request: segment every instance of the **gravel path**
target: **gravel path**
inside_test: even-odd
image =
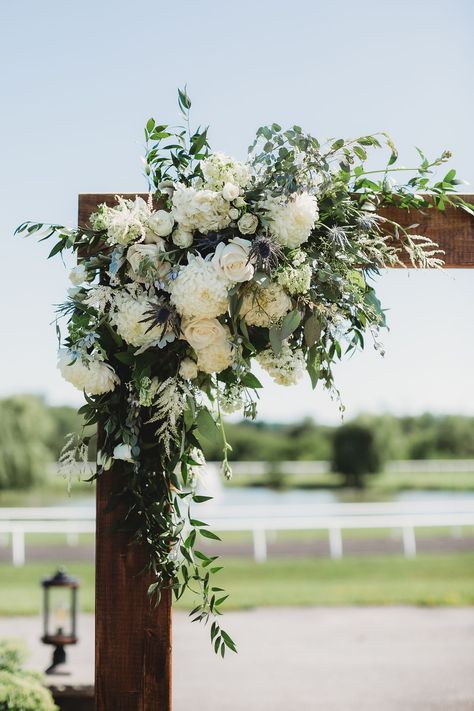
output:
[[[241,711],[246,709],[256,711],[474,711],[474,608],[453,609],[396,607],[372,608],[271,608],[229,613],[225,617],[226,626],[238,641],[240,653],[222,660],[213,656],[202,628],[189,623],[185,614],[176,611],[174,618],[174,711]],[[70,668],[75,672],[69,677],[55,677],[54,682],[91,684],[93,669],[93,617],[83,614],[80,621],[81,643],[69,653]],[[49,650],[38,643],[40,624],[37,618],[1,618],[0,637],[23,636],[33,650],[32,665],[43,669],[49,660]]]

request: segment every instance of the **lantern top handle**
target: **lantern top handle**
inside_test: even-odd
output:
[[[67,574],[67,573],[64,569],[60,568],[54,575],[48,578],[44,578],[41,583],[44,588],[55,587],[79,588],[79,581],[75,578]]]

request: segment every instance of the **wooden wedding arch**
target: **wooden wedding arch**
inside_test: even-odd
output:
[[[96,500],[97,513],[96,546],[96,664],[95,685],[96,711],[171,711],[172,616],[171,611],[171,591],[164,591],[158,608],[151,607],[146,591],[151,581],[150,575],[141,573],[147,561],[147,552],[145,546],[131,545],[125,533],[115,531],[125,512],[119,506],[112,511],[107,511],[107,505],[114,490],[114,468],[98,477]],[[381,215],[406,227],[417,224],[416,233],[428,236],[443,249],[446,268],[474,268],[474,218],[465,211],[448,206],[443,213],[437,210],[407,211],[392,207],[381,210]],[[115,194],[80,194],[79,199],[79,225],[84,226],[99,204],[115,205]],[[467,202],[474,203],[474,195],[463,195]],[[135,198],[136,194],[120,194],[127,198]],[[149,194],[142,195],[145,200]]]

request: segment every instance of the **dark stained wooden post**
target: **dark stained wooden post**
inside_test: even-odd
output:
[[[97,479],[96,596],[96,697],[97,711],[171,711],[171,592],[166,590],[157,609],[150,606],[147,596],[150,577],[142,572],[147,560],[146,547],[132,546],[126,534],[114,530],[123,519],[124,510],[118,507],[108,512],[107,506],[120,473],[118,465]],[[430,237],[443,249],[446,267],[474,268],[474,218],[461,209],[447,208],[445,214],[433,209],[425,212],[414,210],[408,212],[391,206],[380,211],[381,215],[404,226],[418,225],[412,232]],[[115,204],[115,194],[89,194],[79,196],[79,225],[85,225],[90,215],[100,203]],[[474,196],[465,195],[466,202],[474,202]],[[123,197],[133,198],[136,194],[123,194]]]
[[[96,608],[95,618],[96,640],[95,683],[96,711],[171,711],[171,591],[165,589],[158,607],[153,607],[147,596],[147,590],[152,580],[151,575],[143,572],[148,559],[146,546],[132,545],[126,532],[117,530],[124,519],[126,508],[118,506],[109,511],[108,505],[120,479],[120,467],[119,463],[96,479]],[[106,202],[114,204],[114,195],[80,195],[79,200],[79,224],[84,225],[99,203]]]

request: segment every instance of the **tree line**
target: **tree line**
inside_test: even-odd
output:
[[[289,424],[258,422],[227,423],[227,435],[232,448],[231,458],[235,461],[261,460],[273,462],[284,460],[331,460],[333,470],[357,477],[357,471],[368,473],[381,470],[386,459],[474,458],[474,417],[455,415],[431,415],[396,417],[392,415],[363,415],[337,426],[321,425],[308,418]],[[51,463],[57,460],[67,434],[81,431],[82,421],[74,408],[66,406],[50,406],[42,398],[26,395],[17,395],[0,400],[0,489],[15,488],[26,488],[41,480]],[[218,441],[211,442],[203,441],[206,458],[210,460],[220,460],[222,444]],[[91,442],[90,459],[95,458],[94,443]]]

